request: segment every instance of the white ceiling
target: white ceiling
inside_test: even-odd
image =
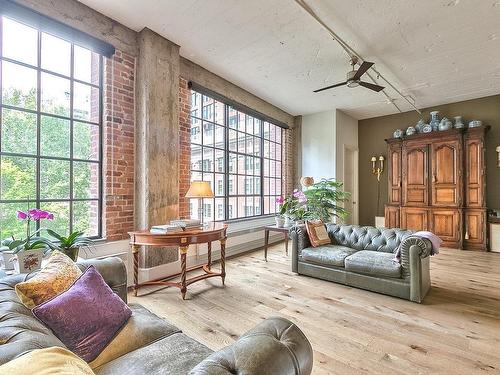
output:
[[[338,108],[359,119],[378,116],[397,112],[384,95],[359,87],[351,89],[343,87],[315,94],[314,89],[345,80],[345,73],[349,68],[348,57],[342,49],[317,22],[292,0],[80,0],[85,4],[137,31],[148,27],[181,46],[181,55],[294,115],[313,113]],[[402,92],[413,96],[420,108],[492,95],[500,93],[500,0],[305,0],[323,20],[366,59],[376,63],[376,68]],[[411,110],[410,106],[388,88],[388,93],[404,111]]]

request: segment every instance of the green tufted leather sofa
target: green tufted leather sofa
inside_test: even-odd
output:
[[[158,375],[162,374],[221,375],[237,374],[282,375],[309,375],[312,370],[312,349],[308,340],[295,324],[283,318],[273,317],[264,320],[230,346],[214,353],[207,347],[186,335],[176,327],[138,304],[130,304],[133,314],[127,324],[102,353],[89,364],[97,375]],[[0,278],[0,365],[9,361],[31,350],[54,346],[65,347],[63,343],[47,328],[34,317],[30,310],[20,303],[14,289],[16,284],[27,279],[30,275],[23,274]],[[124,263],[118,258],[108,258],[100,260],[88,260],[77,264],[83,270],[93,264],[108,284],[126,303],[127,299],[126,274]],[[189,303],[185,309],[189,312]]]
[[[326,227],[332,244],[312,248],[304,224],[290,228],[290,236],[292,240],[292,271],[297,273],[389,295],[421,303],[430,288],[430,277],[429,262],[432,245],[428,239],[412,236],[414,232],[397,228],[391,229],[364,226],[333,224],[328,223]],[[400,261],[394,259],[399,246],[401,251]]]

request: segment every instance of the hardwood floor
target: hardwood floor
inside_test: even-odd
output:
[[[432,289],[422,305],[403,300],[291,273],[290,258],[284,255],[284,244],[270,248],[267,264],[263,259],[263,251],[258,251],[227,261],[226,287],[222,287],[220,279],[215,278],[189,286],[186,302],[182,301],[178,289],[167,289],[142,297],[130,297],[130,302],[140,303],[175,324],[187,334],[215,350],[228,345],[264,318],[275,315],[283,316],[295,322],[311,341],[314,351],[314,374],[471,374],[500,373],[500,254],[471,252],[445,249],[431,260]]]

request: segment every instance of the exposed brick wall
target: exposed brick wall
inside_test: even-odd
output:
[[[187,218],[190,216],[189,207],[189,199],[185,198],[185,195],[189,189],[190,181],[190,100],[191,95],[187,80],[181,77],[179,81],[179,146],[179,211],[180,218]]]
[[[105,58],[104,67],[104,93],[103,97],[104,117],[104,195],[105,198],[103,218],[104,226],[104,235],[109,242],[128,238],[127,232],[134,229],[134,148],[135,114],[134,101],[135,57],[117,50],[114,56],[110,59]]]

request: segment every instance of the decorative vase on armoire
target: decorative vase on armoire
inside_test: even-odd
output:
[[[429,124],[432,128],[432,131],[437,131],[439,126],[440,121],[438,115],[439,115],[439,111],[431,111],[430,114],[431,118]]]

